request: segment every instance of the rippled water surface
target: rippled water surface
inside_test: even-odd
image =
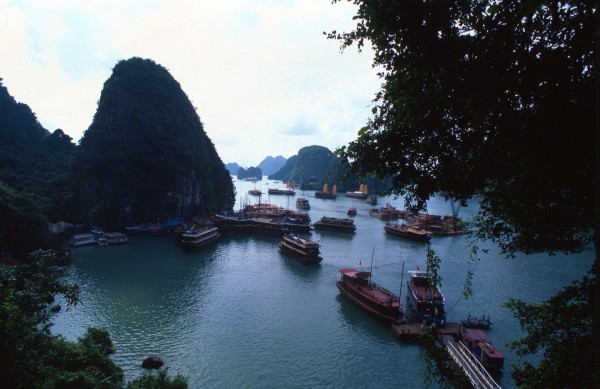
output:
[[[324,216],[344,217],[349,206],[358,208],[356,234],[314,231],[305,237],[320,242],[323,262],[316,266],[307,266],[283,256],[278,250],[276,237],[253,235],[224,237],[214,245],[197,252],[187,252],[178,247],[171,236],[132,236],[127,246],[85,247],[74,250],[74,263],[67,273],[68,280],[81,286],[83,304],[57,316],[54,331],[74,341],[89,326],[105,327],[110,333],[117,351],[114,358],[130,379],[142,374],[141,361],[152,353],[166,359],[169,372],[187,375],[191,388],[254,388],[329,387],[376,388],[423,387],[424,366],[418,345],[402,343],[394,339],[388,326],[374,319],[340,296],[335,285],[341,267],[361,267],[368,270],[373,260],[374,281],[399,294],[402,264],[406,271],[424,265],[425,245],[384,234],[384,222],[367,215],[371,206],[342,196],[335,200],[310,199],[312,221]],[[504,345],[520,335],[518,323],[500,304],[512,295],[530,301],[541,301],[586,272],[592,263],[593,253],[588,251],[571,257],[538,255],[508,259],[498,255],[493,247],[476,267],[474,283],[476,294],[469,302],[460,298],[467,268],[467,240],[464,236],[432,238],[431,246],[442,259],[443,290],[450,321],[459,321],[469,315],[490,314],[494,325],[487,335],[506,353],[505,375],[499,380],[503,387],[514,387],[509,372],[516,358]],[[432,199],[429,204],[431,214],[449,214],[450,206],[441,199]],[[295,209],[295,198],[264,196],[263,201]],[[246,193],[254,184],[236,181],[237,193]],[[380,197],[378,208],[388,201],[402,209],[401,201]],[[462,210],[461,216],[467,219],[476,211],[472,206]],[[262,190],[279,185],[272,181],[262,182]],[[297,192],[298,196],[308,197],[313,192]],[[406,287],[402,287],[402,298],[406,298]]]

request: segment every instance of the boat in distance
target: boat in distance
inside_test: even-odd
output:
[[[292,196],[296,194],[296,192],[292,189],[285,189],[269,188],[268,190],[268,194],[271,195],[285,195]]]
[[[283,253],[305,264],[315,264],[321,262],[323,258],[320,255],[320,244],[310,240],[302,238],[295,234],[285,234],[282,239],[278,244],[279,247]]]
[[[340,293],[364,310],[368,312],[379,319],[389,323],[403,323],[408,321],[401,308],[400,298],[384,288],[371,281],[371,272],[361,271],[354,269],[340,269],[341,277],[336,283]]]
[[[261,196],[262,194],[261,190],[259,189],[253,188],[255,189],[251,189],[247,192],[251,195],[257,196]]]
[[[430,235],[424,230],[417,226],[410,226],[406,224],[402,223],[401,224],[388,222],[384,227],[384,230],[388,233],[398,236],[416,241],[422,242],[426,242],[430,240]]]
[[[313,224],[314,229],[335,231],[350,232],[354,232],[356,229],[356,227],[353,220],[345,218],[341,218],[325,217],[325,216]]]
[[[199,228],[201,229],[194,228],[183,233],[180,238],[179,242],[182,247],[186,249],[198,249],[205,246],[217,241],[221,235],[217,227],[208,227],[204,228]]]
[[[308,199],[306,198],[300,197],[296,199],[296,207],[301,209],[310,210],[310,204]]]
[[[367,185],[363,184],[360,184],[358,191],[348,192],[346,192],[346,197],[360,199],[367,199],[368,195],[368,190]]]
[[[439,326],[443,326],[446,322],[445,299],[440,289],[436,286],[430,286],[427,271],[423,271],[418,269],[413,271],[408,271],[410,277],[407,282],[408,296],[407,298],[409,306],[416,316],[419,321],[427,323],[434,323]]]
[[[326,185],[325,183],[321,191],[316,191],[314,195],[316,197],[314,198],[327,199],[336,199],[337,197],[337,186],[334,184],[331,191],[329,191],[327,183]]]
[[[356,216],[357,214],[357,209],[354,207],[349,207],[347,211],[347,215],[352,216]]]

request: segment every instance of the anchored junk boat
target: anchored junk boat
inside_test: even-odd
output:
[[[368,195],[368,190],[367,185],[361,183],[358,191],[348,192],[346,193],[346,197],[361,199],[367,199]]]
[[[327,183],[323,185],[322,191],[317,191],[315,192],[315,196],[316,198],[327,199],[336,199],[337,195],[337,186],[334,184],[331,191],[329,191]]]
[[[181,235],[179,243],[183,248],[188,249],[197,249],[208,245],[218,240],[221,235],[217,227],[207,227],[199,229],[194,228],[187,231]]]
[[[434,323],[439,326],[443,326],[446,321],[446,312],[444,307],[445,301],[443,294],[437,286],[431,286],[429,282],[427,271],[423,271],[418,269],[414,271],[408,271],[410,277],[407,282],[408,290],[408,302],[409,306],[420,321],[428,323]]]
[[[313,227],[316,229],[336,231],[350,232],[354,232],[356,229],[356,227],[353,220],[345,218],[341,218],[325,217],[325,216],[313,224]]]
[[[281,251],[293,258],[303,263],[312,264],[321,262],[323,258],[320,255],[320,244],[310,240],[302,238],[294,234],[285,234],[282,239],[278,244]]]
[[[371,281],[371,272],[361,271],[354,269],[340,269],[341,279],[336,282],[337,287],[342,294],[359,307],[380,319],[390,323],[398,323],[407,321],[405,316],[401,309],[401,305],[400,298],[384,288]]]

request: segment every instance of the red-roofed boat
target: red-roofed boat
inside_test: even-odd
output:
[[[505,358],[502,352],[493,346],[486,334],[481,329],[465,328],[463,327],[460,333],[460,339],[462,342],[481,363],[482,365],[492,373],[498,371],[503,368]]]
[[[407,282],[408,290],[408,299],[409,305],[419,320],[423,322],[434,323],[439,326],[443,326],[446,321],[446,312],[444,307],[445,301],[443,294],[437,286],[430,286],[427,271],[418,270],[414,271],[409,271],[410,278]]]
[[[407,321],[403,311],[401,309],[401,303],[399,297],[384,288],[377,285],[371,281],[371,272],[361,271],[354,269],[340,269],[341,279],[335,282],[338,288],[342,294],[364,310],[370,313],[381,320],[391,323],[398,323]]]

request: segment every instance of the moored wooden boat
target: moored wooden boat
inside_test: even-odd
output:
[[[504,354],[493,345],[485,333],[479,329],[465,328],[463,327],[459,334],[459,339],[490,373],[494,373],[500,371],[504,365]]]
[[[310,208],[310,204],[308,199],[301,197],[300,197],[296,199],[296,206],[297,208],[309,210]]]
[[[341,218],[325,217],[325,216],[313,224],[314,229],[335,231],[352,232],[356,231],[356,227],[353,220],[345,218]]]
[[[302,238],[294,234],[285,234],[282,239],[278,244],[278,245],[282,252],[295,259],[303,263],[309,264],[313,264],[321,262],[323,258],[320,255],[320,244],[310,240]]]
[[[398,236],[416,241],[422,242],[426,242],[430,240],[430,234],[426,231],[416,226],[411,226],[401,223],[402,224],[387,222],[383,229],[388,233]]]
[[[271,235],[281,236],[289,232],[292,232],[289,225],[281,220],[275,220],[268,218],[264,218],[260,217],[253,219],[254,224],[253,231],[259,233]]]
[[[248,191],[248,194],[255,196],[261,196],[262,194],[261,190],[259,189],[253,188]]]
[[[179,242],[182,247],[186,249],[198,249],[205,246],[217,241],[221,235],[217,227],[208,227],[199,229],[195,228],[190,230],[181,235]]]
[[[341,276],[340,280],[336,281],[336,285],[341,293],[356,305],[378,318],[389,323],[395,323],[406,322],[406,317],[401,309],[401,303],[399,297],[382,287],[371,281],[371,272],[361,271],[354,269],[340,269]]]
[[[290,196],[295,195],[296,192],[292,189],[283,189],[273,188],[269,188],[268,190],[268,194],[271,195],[286,195]]]
[[[69,244],[73,247],[81,247],[89,245],[93,245],[97,244],[96,236],[92,233],[82,233],[84,234],[79,234],[73,235]]]
[[[226,234],[251,232],[254,228],[255,225],[252,219],[246,218],[238,214],[235,214],[231,216],[216,214],[215,217],[215,223],[221,233]]]
[[[445,300],[443,294],[437,286],[430,286],[427,271],[417,270],[408,272],[411,278],[407,281],[408,293],[408,300],[409,306],[416,316],[419,321],[429,323],[434,323],[439,326],[443,326],[446,321]]]

